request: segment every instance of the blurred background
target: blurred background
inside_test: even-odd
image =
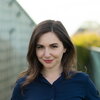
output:
[[[100,74],[100,12],[100,0],[0,0],[0,100],[10,100],[10,99],[15,82],[19,73],[25,69],[27,68],[26,54],[27,54],[29,40],[30,38],[35,25],[44,20],[48,19],[59,20],[63,23],[67,30],[72,40],[72,41],[76,47],[77,51],[78,64],[77,68],[82,71],[88,73],[95,84],[100,93],[100,78],[99,80]]]

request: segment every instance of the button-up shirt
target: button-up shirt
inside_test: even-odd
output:
[[[16,86],[14,88],[12,95],[11,100],[100,100],[100,98],[97,90],[93,83],[89,77],[88,74],[81,72],[79,72],[75,74],[72,78],[68,79],[66,79],[64,73],[62,73],[60,77],[56,80],[52,83],[54,84],[50,84],[50,82],[45,79],[40,73],[39,77],[29,84],[23,89],[23,94],[21,91],[21,84],[25,81],[25,77],[21,78],[17,81]]]

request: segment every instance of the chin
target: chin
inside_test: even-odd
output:
[[[44,68],[53,68],[53,66],[44,66]]]

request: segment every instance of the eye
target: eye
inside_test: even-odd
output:
[[[53,44],[52,46],[51,44],[51,48],[58,48],[58,45]]]
[[[42,45],[38,45],[37,44],[36,49],[42,49],[44,47]]]

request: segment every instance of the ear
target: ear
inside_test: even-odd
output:
[[[66,52],[66,48],[64,48],[64,54]]]

